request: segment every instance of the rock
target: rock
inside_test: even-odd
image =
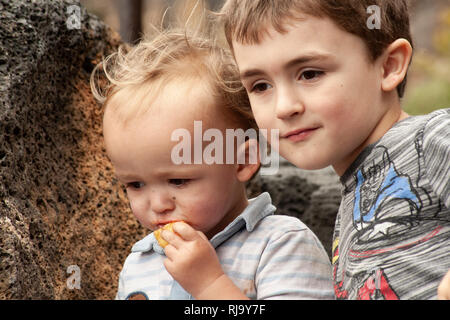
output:
[[[144,236],[145,232],[136,222],[129,209],[125,194],[114,177],[113,170],[104,152],[101,131],[102,108],[94,100],[90,91],[89,78],[93,66],[100,58],[115,49],[119,43],[119,37],[95,17],[87,14],[78,1],[52,1],[48,0],[22,1],[1,0],[0,17],[0,262],[0,299],[110,299],[115,297],[118,275],[124,260],[134,242]],[[70,11],[70,5],[74,5],[80,10]],[[80,286],[77,290],[78,275]]]
[[[0,0],[0,234],[0,299],[114,299],[116,292],[119,273],[132,245],[148,233],[136,221],[132,215],[124,190],[115,178],[113,169],[105,153],[101,132],[102,108],[93,98],[89,85],[89,77],[94,65],[104,56],[116,49],[120,42],[118,35],[93,16],[88,14],[76,0],[46,0],[18,1]],[[331,252],[331,232],[340,197],[335,176],[328,170],[312,173],[305,172],[283,162],[279,175],[264,177],[258,176],[248,185],[249,194],[269,190],[280,213],[299,217],[315,231],[324,243],[327,251]]]

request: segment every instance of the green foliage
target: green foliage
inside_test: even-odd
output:
[[[425,114],[437,109],[446,108],[450,108],[450,8],[442,12],[439,23],[433,36],[434,53],[431,53],[422,51],[415,53],[409,76],[412,81],[409,85],[403,105],[405,111],[412,115]]]
[[[450,8],[446,8],[441,15],[440,20],[440,27],[433,36],[433,40],[434,46],[437,52],[442,55],[450,58]]]
[[[443,79],[435,78],[413,88],[408,95],[404,103],[404,108],[407,113],[414,115],[426,114],[438,109],[446,108],[450,108],[450,81]]]

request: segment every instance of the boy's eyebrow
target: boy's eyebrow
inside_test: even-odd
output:
[[[285,64],[283,65],[283,69],[288,69],[292,67],[293,66],[310,62],[317,61],[325,60],[334,57],[330,54],[318,53],[309,53],[295,58],[289,61]],[[260,76],[266,73],[262,70],[256,68],[254,69],[243,70],[240,74],[240,76],[242,80],[256,76]]]

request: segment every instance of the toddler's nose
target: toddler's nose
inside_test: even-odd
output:
[[[171,212],[175,207],[172,197],[166,192],[162,191],[149,191],[151,192],[150,197],[150,202],[152,211],[158,214],[161,214]]]

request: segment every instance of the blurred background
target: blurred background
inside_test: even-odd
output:
[[[413,60],[408,76],[408,84],[403,103],[404,109],[412,115],[425,114],[437,109],[450,107],[450,0],[410,0],[411,8],[411,27],[415,48]],[[199,16],[205,7],[216,12],[222,5],[224,0],[205,0],[205,2],[194,0],[81,0],[82,5],[91,13],[96,15],[112,28],[119,33],[124,41],[132,44],[137,42],[142,35],[151,33],[153,26],[169,27],[177,19],[184,21],[191,12],[194,20],[196,15]]]

